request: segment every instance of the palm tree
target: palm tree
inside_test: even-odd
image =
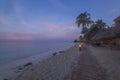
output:
[[[92,22],[93,24],[93,22],[90,17],[90,14],[86,12],[82,13],[81,14],[77,16],[76,21],[76,25],[77,23],[78,29],[82,24],[82,32],[81,33],[85,34],[87,30],[87,26],[89,26]]]
[[[86,40],[90,41],[92,38],[93,37],[97,34],[100,34],[98,33],[104,31],[108,28],[105,27],[107,27],[106,23],[101,20],[103,19],[98,19],[95,23],[91,25],[84,37],[85,37]]]
[[[106,24],[106,23],[101,20],[103,19],[99,19],[95,22],[96,24],[96,25],[99,29],[100,32],[105,30],[107,25]]]
[[[91,25],[88,31],[85,35],[85,39],[89,41],[93,38],[92,37],[96,35],[99,31],[99,28],[98,27],[95,23]]]

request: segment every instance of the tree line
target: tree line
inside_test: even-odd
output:
[[[95,35],[106,30],[108,26],[107,25],[102,19],[98,19],[97,21],[93,21],[91,18],[91,17],[90,13],[86,12],[84,12],[80,14],[76,17],[76,23],[78,28],[82,27],[81,35],[82,33],[83,35],[84,36],[80,36],[80,40],[90,41]],[[75,42],[78,40],[73,41]]]

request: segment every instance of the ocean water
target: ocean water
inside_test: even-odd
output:
[[[16,60],[23,58],[25,58],[31,56],[38,55],[42,55],[47,52],[47,53],[50,52],[50,53],[53,52],[57,52],[57,51],[66,49],[74,45],[73,44],[72,42],[65,42],[61,41],[63,42],[57,41],[59,42],[14,42],[0,43],[0,64],[6,63]]]

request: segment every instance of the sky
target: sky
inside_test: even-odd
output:
[[[77,38],[78,38],[79,34],[80,34],[81,28],[78,29],[76,23],[75,25],[76,18],[79,14],[86,11],[91,14],[91,16],[92,20],[96,21],[98,19],[103,19],[103,21],[107,23],[110,27],[111,26],[114,24],[113,20],[118,16],[120,16],[120,4],[119,6],[120,0],[0,0],[0,40],[41,40],[41,39],[45,40],[50,39],[54,39],[73,40]]]

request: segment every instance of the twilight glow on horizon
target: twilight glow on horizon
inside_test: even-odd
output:
[[[78,37],[80,33],[80,29],[78,29],[75,23],[76,17],[81,13],[86,11],[91,14],[91,17],[94,21],[98,19],[103,19],[103,21],[107,23],[109,26],[113,26],[111,25],[114,24],[113,20],[118,16],[120,16],[120,0],[0,0],[0,40],[30,40],[49,39],[70,39],[72,40],[78,38]]]

